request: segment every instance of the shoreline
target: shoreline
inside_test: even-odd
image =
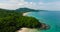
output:
[[[21,28],[21,30],[16,31],[19,32],[38,32],[38,29],[34,29],[26,28]]]
[[[30,13],[32,12],[27,12],[22,14],[24,15],[22,16],[26,16]]]

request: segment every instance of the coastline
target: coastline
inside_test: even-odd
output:
[[[21,28],[21,30],[16,31],[19,32],[40,32],[36,29],[32,29],[28,28]]]
[[[32,12],[25,12],[27,13],[23,13],[23,16],[26,16]]]
[[[38,29],[34,29],[33,27],[33,29],[22,27],[24,28],[20,28],[22,29],[15,31],[18,32],[38,32]],[[27,13],[23,13],[23,16],[26,16],[32,12],[25,12]],[[40,31],[39,30],[39,32],[40,32]]]

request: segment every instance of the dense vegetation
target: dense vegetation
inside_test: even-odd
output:
[[[18,8],[20,9],[16,9],[16,11],[21,12],[39,12],[40,10],[31,9],[27,8]]]
[[[22,12],[17,12],[14,10],[10,10],[0,9],[0,32],[16,32],[14,31],[18,30],[23,27],[32,28],[40,28],[41,27],[41,23],[35,18],[34,17],[22,16]]]

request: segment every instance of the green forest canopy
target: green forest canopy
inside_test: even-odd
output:
[[[40,28],[41,27],[41,23],[39,22],[40,21],[35,18],[34,17],[22,16],[22,12],[17,12],[13,10],[10,10],[0,9],[0,32],[16,32],[14,31],[18,30],[23,27],[32,28]]]

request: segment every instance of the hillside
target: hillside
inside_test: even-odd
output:
[[[23,27],[32,28],[41,28],[41,24],[38,19],[34,18],[34,17],[22,16],[22,12],[16,12],[16,10],[10,10],[0,9],[0,32],[14,32],[18,30]],[[21,9],[21,11],[22,11],[22,10]]]
[[[41,10],[37,10],[28,8],[18,8],[20,9],[16,9],[16,11],[21,12],[39,12]]]

